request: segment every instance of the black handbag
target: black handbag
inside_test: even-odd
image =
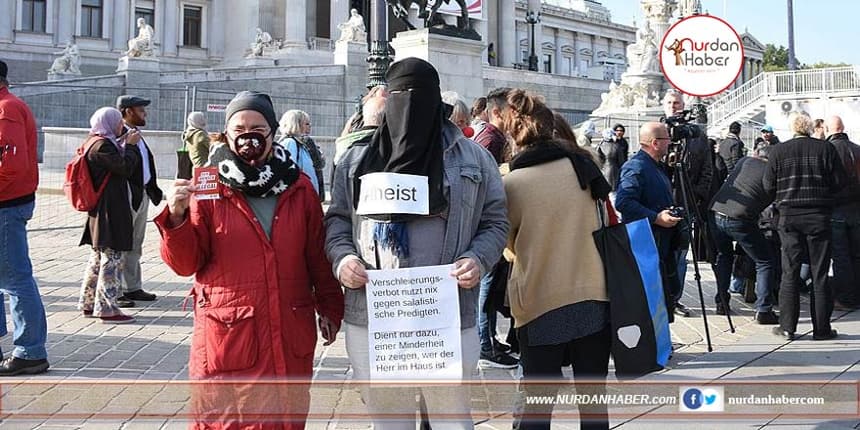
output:
[[[664,368],[671,353],[671,342],[667,307],[665,303],[659,256],[648,218],[624,224],[609,225],[601,207],[603,202],[599,202],[597,211],[602,226],[592,234],[602,261],[609,299],[612,336],[611,352],[614,361],[616,377],[620,379],[635,378]],[[608,214],[611,206],[606,204]]]
[[[177,168],[176,179],[184,179],[191,180],[192,178],[193,166],[189,155],[187,151],[182,149],[176,151],[177,157]]]

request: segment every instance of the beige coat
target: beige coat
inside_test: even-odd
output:
[[[509,299],[516,326],[520,327],[551,310],[586,300],[608,301],[602,262],[591,234],[599,228],[596,203],[588,190],[581,189],[572,165],[567,158],[543,164],[514,170],[503,178],[511,227],[508,238],[508,248],[514,257],[508,289]]]

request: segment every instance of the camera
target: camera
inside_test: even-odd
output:
[[[691,120],[695,120],[697,117],[692,110],[684,110],[678,114],[668,117],[663,118],[662,122],[666,124],[669,131],[670,139],[674,142],[681,142],[682,140],[699,137],[702,135],[699,127],[689,124]]]
[[[672,217],[679,218],[684,218],[685,216],[685,211],[683,207],[672,206],[668,208],[669,213]]]

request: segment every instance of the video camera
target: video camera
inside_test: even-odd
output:
[[[697,117],[692,110],[684,110],[676,115],[664,118],[660,121],[666,124],[669,130],[669,134],[672,141],[677,143],[686,139],[700,137],[702,134],[699,127],[689,124],[691,121],[696,119]]]

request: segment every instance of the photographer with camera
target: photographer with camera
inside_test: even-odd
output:
[[[705,134],[697,125],[689,123],[694,118],[691,110],[685,110],[685,103],[681,93],[668,89],[663,100],[665,117],[660,119],[668,127],[671,143],[665,160],[671,180],[675,206],[685,207],[690,218],[688,223],[683,223],[675,249],[678,279],[680,286],[674,297],[676,315],[690,317],[690,310],[678,300],[682,297],[687,268],[686,260],[692,235],[688,228],[692,223],[702,226],[694,235],[694,246],[703,251],[697,253],[700,259],[711,260],[713,253],[707,245],[710,235],[708,231],[706,215],[711,197],[711,185],[714,167],[713,152],[708,144]],[[684,163],[686,174],[687,205],[682,194],[681,169],[677,168],[679,163]]]
[[[669,319],[672,323],[674,307],[681,287],[677,274],[677,260],[672,244],[677,241],[678,231],[677,225],[681,220],[680,213],[674,212],[671,180],[659,162],[667,155],[670,144],[669,134],[665,125],[657,122],[649,122],[642,125],[639,132],[641,150],[628,160],[621,168],[621,176],[616,195],[616,207],[622,215],[623,221],[627,223],[648,217],[651,224],[660,259],[660,268]]]

